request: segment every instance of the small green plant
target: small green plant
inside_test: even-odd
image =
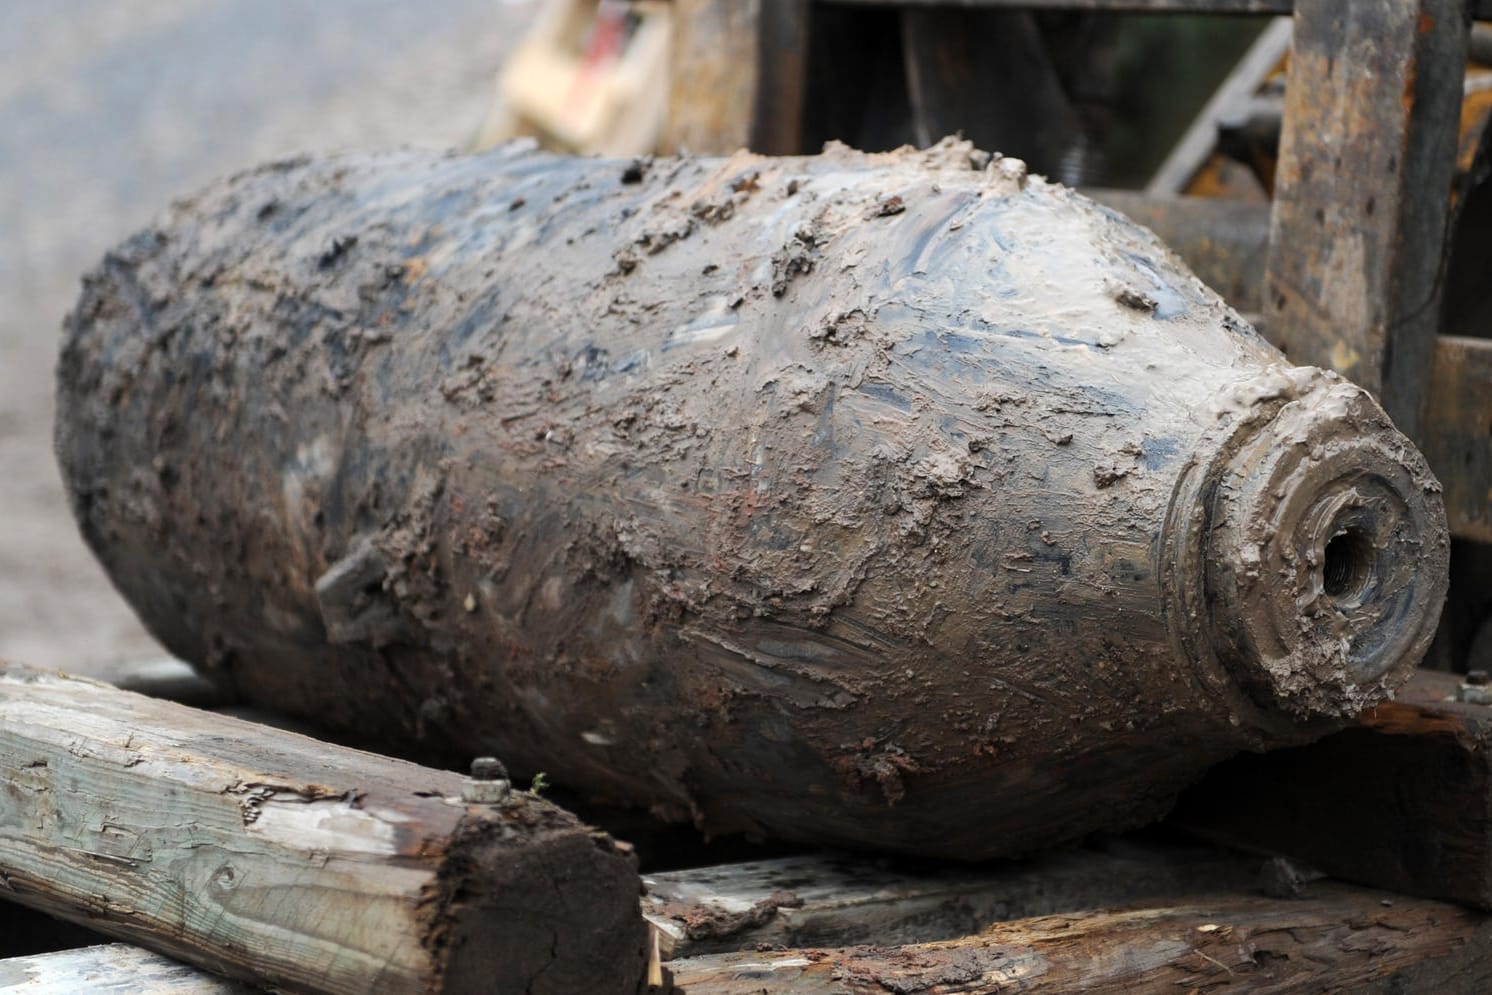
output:
[[[537,772],[532,779],[528,793],[535,797],[540,797],[544,791],[548,789],[550,785],[547,775],[543,772]]]

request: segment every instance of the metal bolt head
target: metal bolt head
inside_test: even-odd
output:
[[[504,765],[498,758],[491,756],[481,756],[472,760],[470,767],[470,775],[472,779],[485,781],[502,780],[508,780],[508,773]]]
[[[1456,693],[1456,700],[1460,702],[1481,705],[1487,705],[1492,704],[1492,685],[1487,684],[1487,676],[1485,672],[1474,672],[1468,674]],[[1478,675],[1481,679],[1480,684],[1472,679]]]
[[[461,797],[462,801],[468,804],[493,804],[501,802],[510,795],[510,784],[505,766],[496,757],[484,756],[473,759],[469,775],[463,782]]]
[[[510,783],[506,780],[478,780],[468,777],[463,784],[461,798],[465,804],[494,804],[504,801],[510,794]]]
[[[479,756],[471,762],[471,778],[478,780],[507,780],[507,767],[504,767],[503,762],[493,756]]]

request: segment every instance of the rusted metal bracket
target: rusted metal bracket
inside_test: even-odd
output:
[[[1465,0],[1301,0],[1296,4],[1294,43],[1286,84],[1286,106],[1272,218],[1264,313],[1278,343],[1295,362],[1333,368],[1375,393],[1402,432],[1421,441],[1425,388],[1440,317],[1450,185],[1453,173],[1467,43]]]

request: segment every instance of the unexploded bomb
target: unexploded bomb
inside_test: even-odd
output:
[[[1291,366],[1142,228],[1003,159],[949,141],[927,151],[652,161],[646,168],[511,149],[475,157],[405,153],[294,161],[247,172],[189,199],[104,259],[69,320],[59,379],[58,450],[79,522],[117,584],[168,648],[228,679],[253,699],[414,751],[501,755],[512,769],[717,829],[977,859],[1153,818],[1204,767],[1237,750],[1306,739],[1385,696],[1416,664],[1433,632],[1446,582],[1447,535],[1434,477],[1368,394],[1328,373]]]

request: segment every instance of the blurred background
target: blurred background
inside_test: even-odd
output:
[[[8,0],[0,5],[0,246],[0,535],[0,657],[99,675],[113,662],[161,653],[111,586],[76,532],[51,454],[52,378],[62,318],[77,296],[80,274],[175,197],[253,163],[293,153],[407,145],[451,149],[470,145],[491,110],[496,73],[534,17],[531,0],[274,0]]]

